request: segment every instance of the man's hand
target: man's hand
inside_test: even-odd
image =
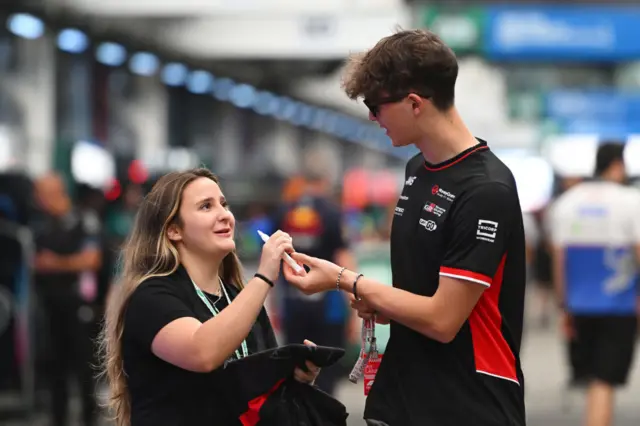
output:
[[[354,295],[350,295],[350,306],[357,311],[357,316],[365,320],[375,318],[377,324],[389,324],[389,319],[380,315],[376,313],[374,309],[369,306],[365,301],[361,300],[360,301],[356,300]]]
[[[60,257],[51,251],[47,250],[43,250],[36,255],[35,260],[35,269],[40,272],[48,272],[55,271],[59,266],[60,261]]]
[[[310,361],[307,360],[305,363],[308,371],[304,371],[301,367],[296,367],[294,371],[294,377],[298,382],[312,385],[316,379],[319,374],[321,369]],[[308,346],[316,346],[314,343],[308,340],[304,340],[304,344]]]
[[[571,315],[564,310],[560,315],[560,330],[562,334],[568,341],[572,340],[576,337],[573,319]]]
[[[298,252],[292,252],[291,257],[301,266],[307,265],[310,269],[307,273],[304,269],[299,273],[295,271],[285,262],[282,265],[285,278],[290,284],[297,288],[305,294],[310,295],[335,289],[337,280],[340,272],[342,268],[329,261],[305,255]]]

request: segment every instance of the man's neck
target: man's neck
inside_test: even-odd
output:
[[[442,115],[434,122],[425,123],[423,130],[423,136],[415,145],[422,153],[426,161],[431,164],[439,164],[452,158],[464,151],[478,144],[477,140],[466,126],[454,107],[453,109]]]
[[[596,178],[598,179],[598,180],[610,183],[618,184],[622,184],[621,180],[618,177],[618,176],[611,172],[605,172]]]
[[[190,277],[196,284],[200,288],[204,291],[210,293],[217,293],[219,288],[219,277],[218,273],[221,260],[217,260],[210,257],[203,256],[181,249],[179,251],[180,261]]]

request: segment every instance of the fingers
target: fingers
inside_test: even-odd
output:
[[[283,243],[287,243],[292,244],[292,240],[291,236],[287,233],[280,230],[279,230],[274,233],[271,236],[264,245],[269,245],[274,247],[278,247]]]
[[[368,305],[367,306],[366,302],[360,301],[353,299],[350,303],[350,307],[354,309],[362,312],[373,313],[376,311]]]
[[[285,252],[290,253],[293,251],[293,246],[291,242],[286,240],[284,241],[280,241],[276,247],[276,251],[279,256],[282,256]]]
[[[291,257],[297,262],[300,264],[311,266],[314,266],[315,262],[315,258],[306,255],[298,252],[293,252],[295,253],[291,253]]]
[[[356,309],[358,317],[367,320],[375,318],[375,310],[369,307],[366,303],[362,301],[358,301],[354,298],[350,303],[351,308]]]
[[[317,375],[318,374],[311,371],[307,372],[304,372],[301,368],[297,367],[294,371],[294,379],[299,382],[301,383],[312,384],[315,379]]]
[[[358,312],[358,317],[359,317],[365,320],[369,320],[374,319],[375,315],[375,313],[371,312]]]
[[[303,342],[305,345],[314,347],[317,346],[315,343],[307,339],[306,338]]]
[[[293,247],[293,243],[292,239],[290,235],[284,232],[279,230],[273,234],[265,245],[267,244],[274,248],[274,253],[277,257],[281,257],[285,252],[289,252],[289,253],[294,251]]]
[[[283,271],[285,278],[288,282],[296,287],[300,287],[302,285],[303,281],[307,274],[303,267],[300,272],[295,271],[285,262],[282,263]]]
[[[321,368],[317,366],[313,363],[311,361],[307,360],[305,363],[306,366],[309,371],[310,372],[315,376],[319,373],[320,369]]]

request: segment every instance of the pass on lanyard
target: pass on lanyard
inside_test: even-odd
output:
[[[207,307],[214,317],[220,312],[210,302],[200,288],[192,281],[194,287],[197,294],[203,302]],[[248,350],[246,342],[246,339],[242,341],[241,347],[242,351],[242,357],[240,353],[236,348],[235,353],[237,360],[248,356]],[[230,305],[231,301],[229,297],[225,287],[220,280],[220,285],[227,301],[227,304]]]
[[[360,378],[364,377],[364,392],[367,396],[374,379],[381,361],[382,356],[378,353],[375,334],[375,319],[364,320],[362,326],[362,331],[361,350],[357,362],[349,376],[349,380],[353,383],[357,383]]]

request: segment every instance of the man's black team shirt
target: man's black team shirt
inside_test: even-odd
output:
[[[515,182],[511,172],[489,149],[483,140],[477,145],[440,165],[427,164],[420,153],[407,164],[404,189],[396,207],[391,236],[391,261],[394,286],[419,295],[432,296],[437,291],[440,275],[456,278],[487,287],[471,315],[452,342],[444,344],[426,337],[398,323],[391,322],[391,336],[379,371],[367,401],[364,418],[383,421],[391,426],[525,426],[524,384],[519,357],[523,321],[525,278],[525,248],[522,215]]]

